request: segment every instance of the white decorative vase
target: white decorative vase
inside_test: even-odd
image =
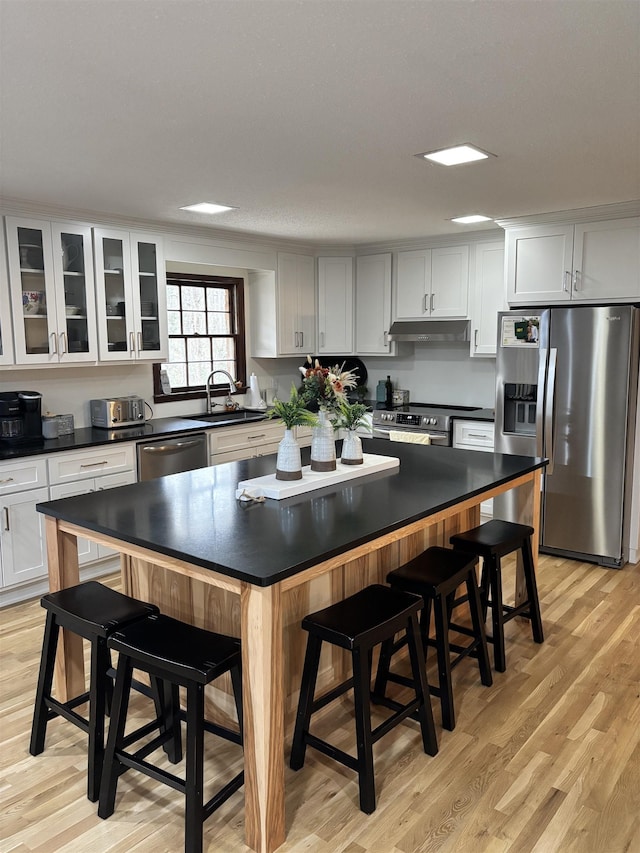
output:
[[[341,463],[347,465],[354,465],[363,464],[363,455],[361,437],[353,430],[348,430],[342,444]]]
[[[333,426],[325,410],[320,409],[318,417],[319,421],[318,426],[312,428],[311,459],[311,470],[321,472],[331,471],[336,470],[336,460],[335,443]]]
[[[302,471],[300,447],[297,442],[291,429],[285,429],[285,434],[278,446],[276,469],[276,479],[289,481],[302,479]]]

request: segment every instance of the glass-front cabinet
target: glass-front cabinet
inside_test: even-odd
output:
[[[161,240],[155,236],[112,229],[94,229],[100,360],[160,360],[167,357],[166,285],[166,277]]]
[[[11,316],[11,305],[9,291],[9,284],[6,260],[4,230],[0,227],[0,365],[11,365],[15,363]]]
[[[48,364],[93,361],[97,360],[97,333],[96,328],[91,233],[90,227],[79,224],[7,217],[5,221],[16,364]]]

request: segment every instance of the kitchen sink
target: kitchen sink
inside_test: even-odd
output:
[[[265,419],[265,414],[258,412],[253,412],[245,410],[239,410],[235,411],[224,411],[209,413],[198,414],[184,417],[187,419],[211,423],[211,424],[224,425],[240,424],[246,422],[250,422],[261,421]]]

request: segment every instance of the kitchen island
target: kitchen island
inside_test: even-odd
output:
[[[366,441],[365,451],[399,457],[400,467],[281,501],[241,502],[234,497],[237,482],[273,472],[276,457],[265,457],[222,465],[114,489],[40,504],[37,508],[46,515],[50,587],[55,590],[78,583],[77,536],[82,536],[120,551],[124,591],[159,604],[163,612],[196,624],[242,637],[244,702],[245,828],[247,845],[262,853],[274,851],[285,839],[284,788],[284,746],[295,710],[306,637],[299,627],[302,616],[385,578],[388,572],[434,544],[448,544],[450,534],[478,524],[480,501],[512,489],[520,489],[523,520],[536,530],[533,546],[536,555],[542,459],[458,450],[447,447],[406,445],[373,439]],[[62,696],[74,695],[84,689],[81,647],[77,637],[65,636],[57,665],[57,686]],[[327,686],[344,674],[344,656],[334,652],[323,662],[319,688]],[[215,709],[225,714],[225,696],[217,692]]]

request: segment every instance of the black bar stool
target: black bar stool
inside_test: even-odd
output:
[[[493,644],[495,669],[501,672],[506,670],[506,659],[504,629],[504,624],[517,616],[523,616],[530,619],[533,637],[536,643],[542,643],[544,640],[531,543],[534,529],[530,526],[494,519],[470,530],[453,536],[449,540],[455,550],[482,557],[481,596],[484,619],[490,605],[492,617],[492,635],[486,639]],[[521,550],[527,596],[525,601],[514,607],[502,603],[502,592],[501,558],[517,550]]]
[[[94,581],[90,581],[42,596],[40,604],[47,612],[29,751],[34,756],[43,752],[48,721],[60,715],[88,734],[88,780],[87,795],[90,801],[96,801],[98,797],[104,751],[104,721],[106,708],[113,691],[113,682],[109,674],[111,662],[106,640],[113,631],[159,612],[157,607],[137,600]],[[60,627],[72,632],[91,642],[91,657],[89,690],[66,702],[60,702],[51,695],[58,639]],[[74,709],[89,700],[89,719],[77,713]]]
[[[291,769],[298,770],[303,766],[307,744],[359,773],[360,810],[370,815],[376,807],[373,755],[372,745],[408,716],[416,713],[420,726],[424,749],[427,754],[436,755],[438,748],[429,695],[422,660],[417,615],[423,603],[419,597],[380,585],[372,585],[333,605],[305,617],[301,627],[309,632],[290,761]],[[405,705],[393,702],[394,713],[372,731],[370,708],[371,659],[374,646],[402,631],[406,632],[414,681],[415,698]],[[308,732],[312,714],[352,688],[354,693],[357,758]],[[321,649],[323,640],[348,650],[352,655],[353,676],[317,699],[314,695]]]
[[[429,685],[430,692],[440,698],[443,728],[454,730],[455,718],[451,671],[461,660],[472,654],[477,655],[482,685],[491,686],[492,678],[475,569],[476,558],[448,549],[434,546],[387,575],[386,581],[394,588],[421,595],[425,602],[420,623],[424,654],[429,646],[436,646],[438,666],[438,686]],[[387,681],[408,685],[413,680],[389,671],[392,657],[405,643],[405,637],[395,641],[391,639],[382,645],[374,691],[375,698],[381,701],[385,698]],[[451,618],[456,588],[466,583],[467,597],[456,604],[467,601],[472,622],[472,629],[452,622]],[[471,637],[472,641],[466,647],[449,642],[449,629]],[[435,640],[429,639],[429,626],[432,602],[434,613]]]
[[[130,767],[185,794],[185,853],[201,853],[203,846],[202,830],[204,821],[244,783],[244,771],[240,772],[215,794],[207,803],[203,803],[203,776],[204,732],[208,731],[237,744],[242,745],[242,690],[240,640],[198,628],[164,615],[156,615],[113,634],[108,641],[109,648],[119,652],[111,721],[106,748],[98,811],[100,818],[108,818],[114,811],[118,777]],[[133,668],[146,672],[163,683],[165,708],[158,718],[125,736],[125,731]],[[230,671],[240,731],[235,731],[205,720],[205,685]],[[179,737],[180,720],[186,717],[186,755],[185,778],[180,778],[147,761],[147,756],[166,742]],[[176,697],[179,686],[186,688],[186,714],[176,710]],[[133,753],[127,748],[158,728],[160,733]]]

